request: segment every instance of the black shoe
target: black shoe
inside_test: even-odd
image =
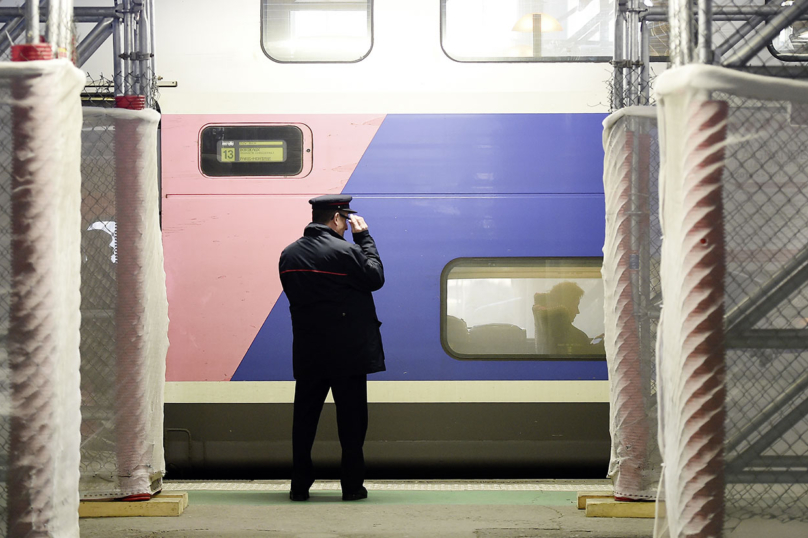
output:
[[[368,492],[366,488],[362,487],[360,489],[354,492],[348,493],[343,493],[342,498],[343,501],[352,501],[364,499],[368,498]]]
[[[290,491],[290,495],[289,496],[292,501],[307,501],[309,498],[309,491],[301,492]]]

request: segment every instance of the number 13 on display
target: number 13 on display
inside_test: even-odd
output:
[[[235,148],[221,148],[220,162],[235,162]]]

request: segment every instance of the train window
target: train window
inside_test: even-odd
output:
[[[447,354],[458,359],[552,359],[605,360],[603,337],[603,287],[601,279],[602,258],[463,258],[451,261],[443,271],[441,281],[441,342]]]
[[[269,58],[278,62],[357,62],[369,54],[372,44],[372,0],[262,0],[261,14],[262,18],[262,48]]]
[[[443,49],[450,58],[459,61],[524,62],[607,62],[613,57],[614,0],[441,0],[441,41]]]
[[[311,132],[308,127],[302,124],[243,124],[241,125],[207,125],[201,130],[199,143],[200,157],[200,169],[204,175],[212,177],[256,177],[298,178],[306,176],[311,168]]]

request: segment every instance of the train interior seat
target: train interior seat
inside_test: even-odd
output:
[[[516,325],[501,323],[483,324],[469,328],[470,345],[474,354],[521,354],[530,353],[527,344],[526,330]]]
[[[467,323],[461,318],[449,315],[446,315],[446,338],[448,346],[456,353],[465,354],[470,352],[470,338]]]

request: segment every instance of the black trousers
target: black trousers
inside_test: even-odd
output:
[[[363,449],[368,423],[367,388],[367,375],[345,377],[297,380],[295,387],[293,427],[293,468],[291,489],[296,492],[307,492],[315,480],[311,453],[322,408],[330,388],[336,405],[338,433],[342,451],[341,466],[341,486],[343,493],[351,493],[360,489],[364,481],[365,467],[363,453]]]

